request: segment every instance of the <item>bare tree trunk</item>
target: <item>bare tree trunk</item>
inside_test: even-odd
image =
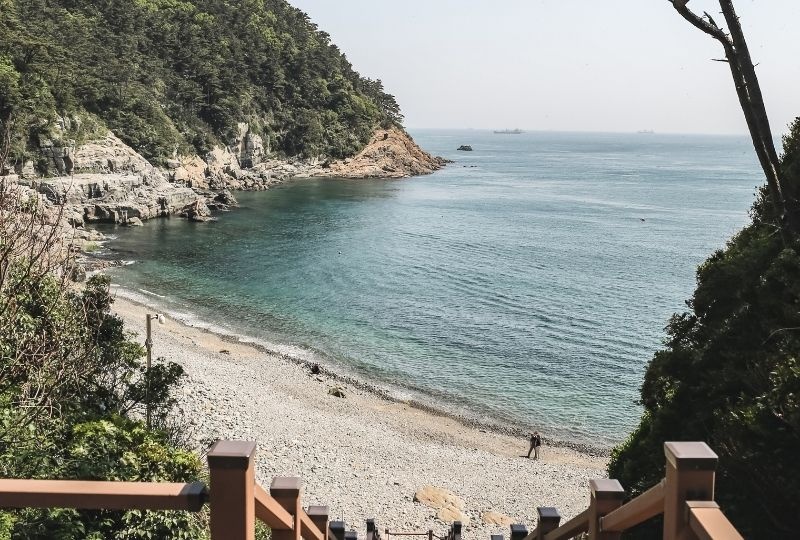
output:
[[[11,136],[12,114],[10,113],[6,119],[0,120],[0,175],[1,177],[8,161],[8,157],[10,153],[11,141]]]
[[[719,41],[723,46],[738,96],[758,159],[766,178],[773,207],[778,220],[781,234],[784,244],[788,244],[792,234],[800,233],[800,215],[798,202],[781,174],[780,161],[776,152],[760,86],[739,19],[735,12],[732,0],[719,0],[722,13],[729,28],[730,34],[723,31],[707,13],[701,18],[687,7],[688,0],[669,0],[677,11],[694,26]]]

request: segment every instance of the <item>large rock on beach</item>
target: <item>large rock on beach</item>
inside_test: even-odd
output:
[[[414,501],[434,509],[437,511],[436,515],[439,520],[446,523],[450,523],[454,521],[461,521],[463,525],[469,525],[469,519],[464,513],[464,501],[454,493],[446,489],[428,485],[421,488],[414,494]]]
[[[494,511],[486,511],[481,514],[481,521],[488,525],[495,525],[504,527],[508,527],[516,521],[512,518],[502,513]]]

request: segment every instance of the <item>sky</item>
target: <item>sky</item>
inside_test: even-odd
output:
[[[736,134],[747,132],[727,64],[710,60],[724,57],[720,44],[685,21],[665,0],[291,0],[291,4],[306,12],[320,28],[328,33],[361,75],[382,80],[387,91],[397,97],[408,128],[458,128],[628,132],[648,129],[658,132]],[[759,78],[775,136],[779,136],[800,112],[800,0],[735,0]],[[715,0],[692,0],[688,5],[696,12],[708,11],[720,26],[724,21]]]

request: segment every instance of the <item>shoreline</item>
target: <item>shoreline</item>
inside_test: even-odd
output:
[[[546,442],[540,461],[524,459],[528,444],[525,438],[488,429],[396,399],[326,369],[314,375],[302,360],[271,352],[255,344],[168,318],[164,325],[153,326],[154,355],[183,365],[187,379],[177,395],[178,413],[189,426],[189,437],[200,451],[218,437],[259,441],[257,476],[262,484],[277,474],[302,477],[308,504],[330,504],[333,517],[343,517],[350,525],[360,527],[364,519],[374,517],[379,525],[399,529],[444,529],[450,524],[435,520],[435,510],[414,501],[414,492],[428,484],[447,489],[464,499],[464,516],[470,525],[465,529],[487,534],[508,529],[482,519],[485,512],[500,512],[516,522],[534,524],[536,506],[556,506],[566,519],[585,509],[589,478],[605,477],[607,458]],[[112,310],[123,318],[127,330],[141,333],[148,305],[116,293]],[[345,399],[328,394],[335,386],[344,390]]]
[[[165,311],[171,319],[186,327],[215,336],[226,343],[246,345],[265,354],[271,355],[309,370],[312,365],[317,365],[320,374],[332,380],[355,387],[372,394],[378,399],[397,404],[403,404],[433,416],[453,420],[469,428],[515,437],[527,438],[528,431],[522,425],[509,421],[505,424],[499,419],[481,419],[477,416],[447,410],[446,406],[437,406],[434,400],[427,402],[414,397],[405,399],[392,394],[388,381],[374,382],[351,373],[346,373],[327,363],[321,363],[272,348],[257,338],[237,333],[227,328],[215,327],[203,320],[198,320],[198,326],[180,316],[186,313],[176,313],[161,305],[155,300],[148,303],[147,294],[160,299],[160,294],[143,290],[137,291],[118,285],[112,285],[112,294],[117,293],[114,298],[120,298],[119,292],[124,300],[138,306]],[[599,447],[584,443],[546,435],[543,440],[547,446],[570,449],[593,457],[604,458],[610,457],[612,448]],[[422,394],[419,389],[396,382],[397,387],[417,395]]]

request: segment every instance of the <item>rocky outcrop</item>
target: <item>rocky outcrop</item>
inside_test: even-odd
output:
[[[236,150],[239,163],[242,168],[251,168],[261,163],[266,157],[269,152],[269,148],[265,147],[263,138],[252,132],[248,123],[238,123],[238,133],[233,146]]]
[[[201,198],[196,192],[189,188],[174,185],[166,181],[153,185],[147,183],[144,176],[135,174],[109,174],[90,173],[66,177],[60,177],[38,180],[32,184],[53,203],[64,203],[74,225],[81,225],[85,222],[104,222],[125,223],[133,217],[143,220],[178,213],[188,205],[192,204]]]
[[[141,182],[146,185],[156,185],[164,183],[167,179],[165,174],[151,164],[142,156],[115,136],[112,132],[108,131],[101,137],[79,146],[74,151],[71,174],[108,174],[135,175],[141,178]]]
[[[208,165],[199,156],[193,155],[191,156],[182,156],[171,159],[167,161],[167,176],[170,181],[183,186],[202,189],[208,189]]]
[[[365,148],[352,158],[326,163],[311,170],[309,176],[322,177],[363,178],[399,178],[429,174],[443,167],[448,162],[442,158],[433,156],[421,149],[406,132],[396,127],[383,130],[377,130]]]
[[[154,166],[109,131],[102,136],[79,146],[69,153],[69,166],[65,170],[69,175],[40,179],[25,179],[21,180],[44,195],[52,203],[65,204],[65,214],[70,225],[78,228],[87,222],[110,222],[126,224],[135,219],[142,220],[178,213],[206,197],[188,187],[167,181],[169,176]]]

